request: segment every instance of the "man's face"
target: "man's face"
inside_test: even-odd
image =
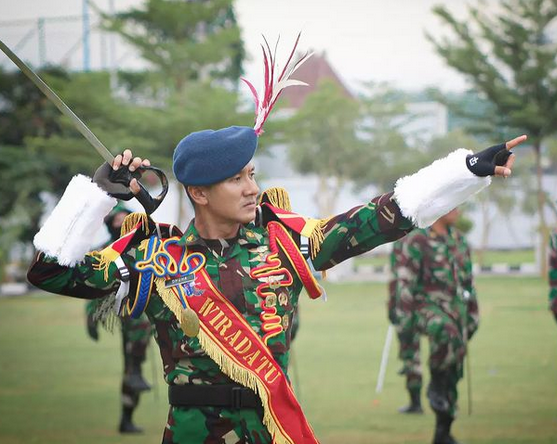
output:
[[[216,184],[206,187],[204,191],[207,201],[207,209],[216,222],[229,223],[238,223],[245,224],[255,220],[257,201],[256,199],[259,192],[259,188],[256,183],[255,176],[255,168],[252,162],[249,162],[239,173],[234,176]]]

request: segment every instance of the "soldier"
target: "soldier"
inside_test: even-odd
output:
[[[557,322],[557,231],[554,231],[550,237],[549,260],[549,284],[550,288],[549,295],[549,308]]]
[[[121,402],[122,408],[119,429],[119,433],[142,433],[143,429],[134,424],[132,418],[134,412],[138,405],[141,392],[152,389],[142,376],[142,365],[145,360],[147,347],[152,334],[152,328],[147,316],[143,315],[138,319],[134,319],[129,316],[121,316],[122,347],[124,367],[121,388]],[[86,307],[87,331],[91,339],[97,341],[99,337],[98,328],[99,320],[102,316],[102,309],[105,298],[89,300]],[[121,227],[125,218],[131,212],[119,203],[105,219],[105,224],[109,232],[112,241],[116,241],[120,236]],[[102,318],[101,323],[107,321]]]
[[[423,409],[421,403],[422,375],[420,355],[420,334],[417,329],[417,324],[416,319],[417,313],[412,305],[401,305],[397,310],[396,295],[398,277],[398,268],[403,262],[402,252],[403,248],[403,240],[394,241],[390,259],[391,279],[389,283],[388,316],[390,321],[397,331],[397,335],[399,342],[399,358],[403,364],[399,374],[404,375],[406,379],[406,388],[409,394],[410,401],[409,405],[400,408],[398,412],[408,414],[423,414]]]
[[[263,97],[256,97],[256,127],[235,127],[191,133],[179,142],[174,152],[173,171],[194,205],[195,217],[182,235],[175,227],[156,223],[145,216],[127,219],[128,234],[101,252],[90,252],[83,238],[89,236],[116,202],[110,194],[118,194],[105,168],[98,171],[93,181],[81,175],[72,180],[60,202],[33,241],[39,252],[28,273],[30,282],[48,291],[79,297],[98,298],[119,287],[118,295],[126,295],[122,301],[116,300],[115,308],[134,317],[145,311],[155,329],[169,391],[170,409],[162,443],[214,444],[223,443],[286,444],[316,444],[316,439],[291,388],[287,374],[293,314],[303,287],[312,299],[324,294],[300,251],[300,242],[308,242],[308,255],[316,270],[325,270],[346,259],[403,236],[416,225],[425,226],[490,183],[490,175],[510,175],[513,161],[507,151],[524,140],[525,136],[476,154],[461,149],[408,177],[399,180],[393,192],[376,197],[369,202],[325,220],[308,219],[291,212],[283,189],[266,190],[258,201],[253,158],[264,123],[282,87],[298,83],[287,78],[300,62],[285,67],[276,84],[269,70]],[[115,158],[111,168],[135,171],[149,163],[126,150]],[[141,191],[135,178],[128,185],[133,194]],[[503,165],[495,165],[495,154],[504,154]],[[266,66],[275,67],[274,58],[268,55]]]
[[[463,235],[453,228],[458,216],[458,210],[454,209],[440,218],[428,228],[415,230],[401,241],[401,249],[397,257],[397,278],[394,284],[396,296],[395,311],[398,317],[411,321],[399,324],[401,331],[407,330],[412,333],[416,329],[421,333],[428,336],[430,347],[429,365],[431,378],[427,393],[430,404],[436,415],[436,422],[434,444],[457,444],[450,431],[457,407],[457,384],[463,375],[463,363],[467,348],[467,343],[477,329],[479,320],[476,293],[473,283],[470,251]]]

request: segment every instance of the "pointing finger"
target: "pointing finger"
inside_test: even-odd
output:
[[[507,142],[506,143],[506,149],[509,150],[522,143],[527,140],[527,135],[522,135],[520,136],[515,138]]]

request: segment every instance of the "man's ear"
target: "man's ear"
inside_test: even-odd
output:
[[[207,205],[208,201],[207,196],[207,191],[206,187],[200,186],[187,186],[186,191],[190,197],[193,203],[197,205]]]

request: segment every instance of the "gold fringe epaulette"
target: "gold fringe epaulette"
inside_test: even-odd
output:
[[[288,192],[284,188],[278,187],[273,187],[266,190],[261,194],[260,199],[260,203],[267,201],[271,205],[280,209],[291,212],[292,209]]]
[[[133,212],[135,213],[128,214],[125,218],[122,224],[121,229],[120,236],[124,236],[135,228],[140,221],[143,228],[148,235],[149,233],[149,222],[148,224],[149,216],[145,213]]]

